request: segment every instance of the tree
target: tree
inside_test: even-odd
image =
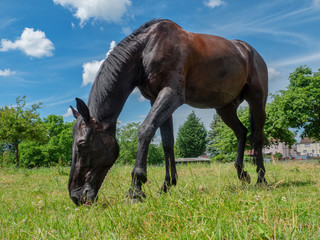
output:
[[[210,130],[208,131],[207,142],[208,140],[207,147],[207,152],[211,155],[209,156],[214,157],[218,155],[220,151],[219,150],[215,144],[216,141],[217,143],[220,134],[219,129],[220,124],[221,126],[222,120],[218,114],[214,114],[213,119],[213,120],[210,125]]]
[[[296,142],[295,137],[296,134],[289,129],[290,128],[283,120],[284,116],[285,118],[285,113],[280,114],[279,109],[279,99],[276,97],[271,103],[267,104],[266,109],[266,123],[264,128],[266,140],[265,145],[277,144],[277,143],[281,142],[290,147]]]
[[[238,144],[237,139],[234,133],[222,120],[218,114],[215,114],[212,122],[210,125],[210,129],[208,139],[209,143],[208,148],[214,149],[215,153],[213,156],[215,159],[223,161],[231,161],[235,160],[237,152],[237,146]],[[246,149],[250,149],[250,137],[249,110],[249,106],[244,108],[238,108],[237,114],[239,119],[245,127],[249,130],[247,136],[247,142]]]
[[[232,130],[227,126],[217,114],[215,114],[212,122],[210,125],[210,129],[208,139],[209,143],[207,148],[213,150],[217,160],[228,161],[232,161],[236,158],[238,142],[236,137]],[[264,128],[265,138],[265,146],[278,142],[282,142],[289,146],[291,146],[295,141],[295,134],[290,131],[287,125],[283,124],[278,116],[274,114],[277,107],[276,103],[272,102],[266,106],[266,120]],[[248,130],[246,145],[246,150],[250,150],[252,148],[251,143],[251,131],[249,119],[250,117],[249,108],[248,106],[243,108],[239,108],[237,112],[237,116],[242,123]]]
[[[16,106],[5,106],[0,109],[0,139],[5,143],[13,145],[15,152],[16,166],[19,166],[20,162],[19,153],[19,145],[22,141],[27,140],[35,140],[44,141],[45,137],[45,130],[42,124],[41,125],[41,120],[37,111],[40,107],[41,103],[31,105],[31,109],[26,107],[26,97],[24,96],[22,97],[17,97],[16,102]]]
[[[277,93],[277,94],[273,96],[274,99],[270,107],[271,108],[269,113],[272,119],[277,119],[275,127],[278,127],[279,125],[303,131],[302,136],[306,136],[315,140],[320,140],[320,69],[316,72],[313,73],[311,69],[305,66],[299,66],[294,72],[290,74],[289,78],[290,82],[286,89]]]
[[[21,164],[24,166],[29,168],[43,166],[51,166],[57,164],[70,165],[72,157],[72,133],[73,123],[64,123],[62,116],[50,115],[43,120],[43,125],[46,130],[46,141],[41,143],[41,142],[32,140],[28,141],[24,141],[21,145]]]
[[[117,133],[117,137],[120,149],[119,157],[118,158],[117,163],[124,164],[132,164],[135,162],[136,158],[138,143],[137,139],[140,123],[132,122],[118,128]],[[147,161],[148,161],[148,164],[160,164],[164,162],[164,154],[161,146],[154,144],[153,139],[149,146]]]
[[[133,164],[136,158],[138,141],[137,138],[140,123],[132,122],[120,127],[117,131],[117,136],[118,142],[120,149],[119,156],[117,161],[118,163],[127,164]]]
[[[148,156],[147,158],[148,164],[154,165],[161,164],[163,163],[165,158],[162,146],[157,144],[151,143],[149,146],[148,152]]]
[[[183,125],[179,127],[176,143],[177,155],[181,157],[197,157],[205,152],[206,148],[207,140],[206,141],[207,132],[203,123],[200,122],[200,118],[197,117],[193,110],[192,113],[188,116],[187,120]]]

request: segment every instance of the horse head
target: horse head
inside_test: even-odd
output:
[[[77,110],[71,107],[73,114],[76,119],[73,130],[72,162],[68,186],[70,198],[78,205],[83,204],[90,204],[95,201],[97,194],[106,175],[109,170],[113,165],[117,158],[119,153],[119,149],[117,141],[115,137],[115,128],[107,124],[99,123],[95,118],[91,116],[87,105],[80,99],[76,98],[77,104]]]

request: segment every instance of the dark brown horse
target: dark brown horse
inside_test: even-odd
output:
[[[173,112],[180,106],[185,103],[198,108],[215,108],[223,120],[234,132],[238,140],[238,153],[235,165],[240,180],[250,182],[250,177],[244,170],[243,158],[246,141],[247,129],[239,120],[236,113],[239,104],[245,100],[249,103],[254,129],[253,142],[257,166],[258,184],[266,184],[262,152],[264,140],[263,128],[265,121],[265,107],[268,90],[268,81],[267,68],[265,62],[255,49],[245,42],[238,40],[227,40],[217,36],[191,33],[186,31],[176,24],[168,20],[152,20],[142,26],[119,43],[102,65],[93,84],[89,98],[88,107],[81,99],[76,99],[78,110],[72,109],[77,120],[74,126],[73,155],[69,183],[69,195],[76,204],[89,203],[94,201],[101,185],[108,171],[112,167],[118,156],[119,149],[115,136],[117,119],[128,97],[135,87],[139,88],[143,96],[151,102],[152,108],[139,129],[137,155],[135,164],[132,174],[132,183],[128,194],[130,198],[139,200],[145,196],[141,189],[142,184],[147,181],[147,158],[148,146],[156,131],[160,127],[163,148],[165,153],[166,173],[162,191],[167,193],[168,187],[176,184],[177,176],[174,155],[174,142],[172,118]]]

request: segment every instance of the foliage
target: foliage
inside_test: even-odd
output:
[[[177,165],[179,178],[177,186],[171,188],[170,193],[159,196],[157,192],[163,183],[164,175],[164,167],[152,166],[148,167],[148,173],[149,181],[144,186],[144,191],[147,196],[143,203],[129,204],[126,200],[126,192],[130,185],[132,166],[116,165],[110,170],[99,193],[99,201],[92,206],[76,206],[68,196],[66,188],[68,181],[68,176],[60,173],[57,167],[30,169],[0,168],[0,233],[1,239],[137,239],[318,239],[320,235],[320,198],[319,179],[320,165],[315,162],[290,162],[282,164],[266,164],[266,176],[270,186],[266,189],[256,187],[253,183],[244,187],[238,179],[233,164],[222,164],[218,163],[181,165]],[[256,167],[251,164],[246,164],[246,169],[252,177],[256,177]],[[66,172],[70,168],[64,168]]]
[[[56,165],[60,160],[59,164],[66,165],[70,165],[72,157],[72,131],[73,123],[64,123],[62,116],[51,115],[44,119],[43,124],[46,130],[47,134],[46,142],[43,144],[39,142],[35,141],[28,141],[24,142],[21,146],[21,157],[22,165],[26,167],[31,167],[48,166]]]
[[[117,133],[117,137],[120,149],[119,157],[118,158],[117,163],[124,164],[134,164],[136,159],[137,150],[138,142],[137,138],[140,125],[140,122],[132,122],[118,128]],[[148,157],[148,161],[147,159],[148,164],[160,164],[164,162],[164,154],[161,146],[151,143],[149,146]]]
[[[197,157],[205,152],[206,148],[207,140],[206,138],[207,134],[204,124],[200,122],[200,118],[197,117],[193,110],[183,125],[179,127],[177,135],[176,145],[177,155],[184,158],[187,157]]]
[[[11,144],[3,143],[5,142],[0,141],[0,166],[2,167],[11,165],[15,163],[15,159],[14,148]]]
[[[212,123],[210,124],[209,137],[208,136],[209,141],[208,148],[210,149],[214,149],[214,156],[213,154],[214,159],[219,161],[230,162],[235,160],[237,151],[237,147],[238,143],[235,135],[231,129],[224,123],[218,114],[215,114]],[[246,148],[247,150],[251,149],[250,143],[249,108],[245,107],[246,108],[239,108],[237,112],[238,117],[243,124],[249,131],[247,135],[247,143]]]
[[[273,155],[275,158],[282,159],[283,156],[284,155],[278,152],[277,152]]]
[[[157,165],[161,164],[163,163],[165,158],[162,146],[161,145],[161,144],[159,145],[152,143],[149,145],[148,156],[148,164]]]
[[[15,151],[16,164],[18,167],[20,163],[19,154],[19,145],[22,141],[31,140],[43,141],[45,138],[45,131],[42,124],[41,125],[41,120],[37,111],[40,107],[42,103],[31,105],[31,109],[26,107],[26,96],[16,98],[16,106],[5,106],[0,109],[0,138],[5,144],[10,144],[14,147]]]
[[[277,120],[274,127],[276,128],[280,125],[289,128],[299,129],[303,130],[301,137],[306,136],[315,140],[320,140],[320,69],[316,72],[313,73],[311,69],[304,66],[299,66],[294,72],[290,74],[289,78],[290,82],[286,90],[278,92],[277,94],[273,96],[274,99],[271,105],[271,109],[269,113],[272,118]]]
[[[290,147],[296,142],[295,137],[295,133],[291,131],[289,127],[283,120],[285,117],[286,113],[280,113],[279,110],[279,106],[282,104],[278,102],[279,98],[272,95],[271,96],[274,100],[266,106],[266,122],[264,128],[265,137],[266,137],[265,145],[269,146],[272,144],[277,144],[281,142]]]
[[[212,122],[210,125],[210,130],[208,135],[208,139],[209,143],[206,149],[212,149],[214,160],[229,161],[234,161],[236,157],[237,147],[238,143],[235,135],[231,129],[227,126],[217,114],[215,114]],[[289,146],[291,146],[295,141],[295,134],[289,130],[289,127],[280,120],[283,118],[275,114],[278,108],[278,103],[274,101],[266,105],[266,120],[264,128],[265,140],[265,146],[266,146],[280,142],[282,142]],[[237,112],[238,117],[242,123],[248,130],[247,139],[246,150],[250,150],[252,148],[251,143],[251,136],[249,116],[249,106],[243,108],[239,108]],[[219,155],[216,157],[214,156]]]
[[[210,125],[210,130],[208,131],[207,140],[207,150],[208,154],[212,157],[219,155],[219,148],[218,150],[216,145],[215,147],[214,141],[217,141],[218,136],[219,138],[219,133],[217,130],[222,121],[222,120],[218,114],[214,114],[213,119],[213,120]]]
[[[134,122],[132,122],[120,127],[117,131],[117,136],[118,142],[120,149],[119,156],[117,162],[117,163],[126,164],[133,164],[135,161],[137,152],[137,148],[138,142],[137,137],[140,124],[138,121],[138,123]]]
[[[65,123],[62,116],[50,115],[42,120],[37,118],[38,129],[42,134],[42,138],[35,139],[29,138],[24,139],[19,145],[19,158],[21,166],[29,168],[45,166],[64,165],[70,165],[72,157],[72,133],[73,123]],[[118,162],[122,164],[132,164],[135,162],[137,149],[137,136],[140,123],[130,123],[117,130],[117,136],[121,150]],[[164,154],[161,146],[151,143],[149,147],[148,158],[148,164],[161,164],[164,160]],[[0,142],[1,166],[6,165],[12,162],[13,157],[14,145],[2,141]],[[6,117],[3,113],[1,117]]]

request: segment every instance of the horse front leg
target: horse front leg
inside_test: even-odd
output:
[[[170,116],[164,123],[160,128],[162,141],[162,144],[165,156],[165,163],[166,171],[165,180],[163,185],[160,190],[160,192],[167,193],[168,189],[173,185],[176,185],[177,179],[177,174],[175,161],[174,154],[174,140],[173,129],[172,116]]]
[[[128,194],[128,197],[135,200],[141,201],[145,195],[142,191],[142,186],[147,180],[147,160],[148,148],[151,141],[157,129],[162,125],[170,118],[172,114],[178,107],[182,105],[184,100],[183,95],[176,93],[178,92],[169,87],[166,87],[160,91],[148,115],[140,127],[138,134],[138,147],[137,156],[134,168],[132,172],[132,180],[131,187]]]

